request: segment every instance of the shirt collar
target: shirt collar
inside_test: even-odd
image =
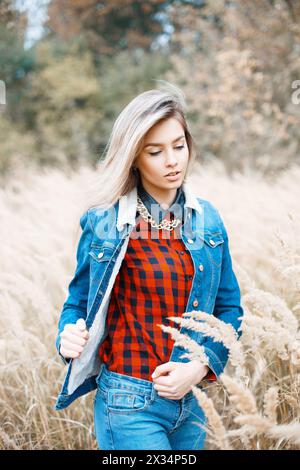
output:
[[[121,196],[119,200],[119,205],[117,225],[117,230],[122,231],[126,223],[135,226],[136,218],[138,189],[135,185],[132,190],[125,195]],[[195,195],[191,189],[189,183],[183,182],[181,187],[185,197],[184,208],[190,208],[195,210],[201,214],[203,210]],[[181,196],[181,192],[177,191],[176,197],[172,205],[173,206],[177,200],[177,196],[179,199]],[[168,210],[172,210],[170,206]],[[154,198],[152,199],[157,203]]]
[[[159,224],[167,215],[167,214],[172,212],[174,215],[181,218],[182,216],[182,210],[185,202],[185,198],[184,193],[182,187],[177,188],[176,195],[171,205],[167,209],[163,209],[163,208],[158,202],[144,187],[140,181],[137,187],[137,193],[148,210],[148,211],[152,216]]]

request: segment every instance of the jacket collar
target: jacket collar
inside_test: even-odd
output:
[[[136,222],[137,200],[137,188],[135,185],[132,190],[125,195],[121,196],[119,200],[119,205],[117,225],[117,230],[122,231],[126,222],[134,227]],[[185,197],[185,202],[184,207],[194,209],[201,214],[203,210],[195,195],[192,191],[188,182],[183,182],[182,187]]]

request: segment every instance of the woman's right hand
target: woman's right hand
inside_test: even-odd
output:
[[[66,358],[78,358],[83,350],[84,347],[89,337],[89,333],[86,329],[85,319],[78,319],[76,324],[66,324],[60,336],[61,337],[60,346],[59,350],[62,356]]]

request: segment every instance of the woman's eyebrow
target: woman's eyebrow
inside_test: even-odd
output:
[[[144,148],[148,147],[149,146],[160,146],[165,144],[162,143],[149,143],[145,145]],[[184,135],[182,135],[178,137],[173,140],[172,143],[174,143],[184,137],[186,136]]]

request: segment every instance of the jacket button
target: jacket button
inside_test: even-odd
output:
[[[188,241],[188,243],[192,244],[194,241],[191,239],[186,240]]]
[[[193,301],[193,306],[196,307],[198,306],[198,301],[196,300]]]
[[[199,266],[200,271],[203,271],[204,267],[201,263]]]
[[[104,254],[105,253],[101,252],[98,254],[98,258],[102,258]]]
[[[209,242],[213,247],[215,244],[214,240],[210,239],[212,240],[209,240]]]

